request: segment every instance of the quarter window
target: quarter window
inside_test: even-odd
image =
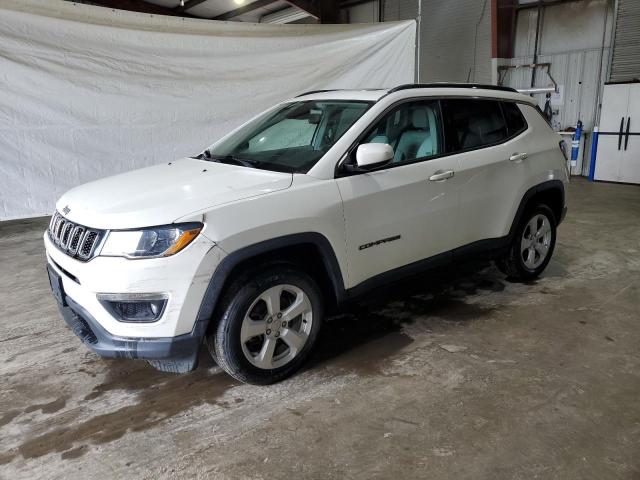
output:
[[[449,153],[473,149],[498,143],[506,140],[509,136],[506,123],[499,102],[492,100],[461,99],[442,100],[443,110],[446,126],[446,148]]]
[[[439,119],[438,101],[423,101],[421,102],[407,102],[393,109],[382,118],[365,137],[361,143],[385,143],[391,145],[394,151],[394,158],[390,164],[399,165],[434,156],[442,152],[441,141],[442,136]]]
[[[527,127],[526,122],[519,108],[516,103],[510,102],[502,102],[502,107],[509,135],[509,137],[515,136],[524,131]]]

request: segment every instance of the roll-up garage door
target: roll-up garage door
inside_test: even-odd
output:
[[[419,81],[424,82],[436,82],[441,81],[491,83],[491,0],[421,0],[421,22],[419,36],[420,59],[418,63],[420,70]],[[419,0],[384,0],[383,21],[414,19],[418,16]]]
[[[619,0],[618,3],[613,53],[611,63],[610,82],[620,82],[631,81],[634,79],[640,79],[640,0]]]

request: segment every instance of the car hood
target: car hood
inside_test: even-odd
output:
[[[64,194],[56,204],[57,210],[70,220],[93,228],[112,229],[121,229],[168,224],[190,214],[223,204],[261,195],[288,188],[292,182],[292,174],[276,172],[187,158],[166,164],[149,167],[105,178],[76,187]]]

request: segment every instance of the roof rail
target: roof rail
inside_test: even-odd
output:
[[[312,94],[318,93],[322,93],[336,91],[340,90],[338,89],[324,89],[322,90],[314,90],[305,92],[298,95],[295,98]]]
[[[388,93],[392,93],[398,91],[417,88],[462,88],[475,89],[496,90],[500,91],[513,92],[517,93],[516,89],[509,87],[487,84],[463,83],[439,82],[433,83],[404,84],[397,86],[389,90]]]

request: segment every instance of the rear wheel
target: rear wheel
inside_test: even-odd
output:
[[[539,276],[546,267],[550,260],[555,246],[556,236],[556,221],[553,213],[550,208],[542,204],[530,210],[524,215],[515,233],[507,254],[501,259],[496,262],[499,269],[513,279],[523,281],[531,280]]]
[[[293,374],[307,358],[314,344],[321,325],[323,311],[320,291],[313,279],[303,272],[288,266],[278,265],[263,270],[254,275],[238,279],[231,287],[223,303],[223,313],[215,331],[207,337],[207,345],[218,365],[235,378],[246,383],[259,384],[270,384],[281,380]]]

